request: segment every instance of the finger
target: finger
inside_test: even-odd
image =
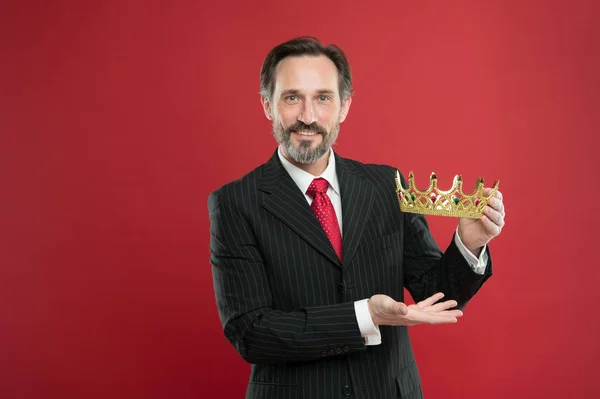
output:
[[[444,297],[444,294],[440,292],[437,293],[424,300],[419,302],[417,305],[421,309],[432,305]]]
[[[485,215],[483,215],[481,219],[482,222],[486,231],[486,234],[491,237],[495,237],[499,235],[501,231],[501,227],[497,225],[493,222]]]
[[[494,197],[489,198],[489,199],[486,204],[499,212],[504,216],[505,214],[505,207],[503,201],[503,197],[501,192],[497,191]],[[490,189],[484,189],[483,192],[485,196],[490,195],[492,190]]]
[[[488,196],[493,193],[493,188],[489,187],[485,188],[483,188],[482,193],[484,196]]]
[[[504,226],[504,216],[498,211],[490,207],[485,207],[484,209],[484,213],[493,223],[501,228]]]
[[[440,312],[453,308],[457,306],[457,302],[454,300],[450,300],[442,302],[441,302],[423,309],[422,310],[426,312]]]
[[[417,309],[410,309],[406,317],[408,319],[407,321],[410,325],[423,324],[449,324],[456,323],[458,317],[462,316],[462,312],[457,310],[453,311],[448,311],[440,313],[433,313],[423,312]]]
[[[396,310],[397,314],[402,315],[402,316],[406,315],[408,311],[408,307],[403,303],[401,302],[397,302]]]
[[[482,193],[486,197],[493,193],[493,188],[489,187],[485,188],[483,188]],[[495,197],[502,201],[503,199],[503,194],[498,190],[496,190]]]
[[[465,314],[460,310],[456,309],[452,310],[450,310],[440,313],[441,315],[445,315],[454,317],[459,318],[457,317],[461,317]]]
[[[505,214],[505,210],[503,202],[500,199],[496,198],[490,198],[487,203],[488,206],[497,211],[504,216]]]
[[[463,316],[463,313],[459,310],[449,310],[451,311],[446,311],[438,313],[430,314],[428,324],[442,324],[453,323],[457,322],[457,319]]]

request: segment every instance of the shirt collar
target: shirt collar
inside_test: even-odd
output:
[[[283,155],[279,147],[277,152],[280,160],[284,168],[288,173],[301,191],[305,194],[313,179],[320,177],[326,180],[337,195],[340,195],[339,183],[336,171],[336,164],[333,149],[330,149],[328,164],[324,172],[319,176],[315,176],[303,170],[289,162]]]

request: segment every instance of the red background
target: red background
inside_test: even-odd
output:
[[[454,174],[462,173],[468,189],[478,175],[500,180],[508,213],[506,229],[491,245],[496,271],[456,326],[417,326],[411,332],[427,398],[588,398],[600,396],[597,360],[600,354],[597,280],[600,276],[596,250],[599,221],[598,146],[600,91],[600,8],[595,1],[369,2],[369,7],[342,2],[153,2],[129,0],[94,2],[66,1],[2,1],[0,16],[0,398],[242,398],[249,369],[223,337],[216,310],[209,262],[207,196],[211,191],[266,161],[276,146],[259,103],[259,68],[270,47],[295,36],[309,34],[343,47],[353,67],[356,95],[336,148],[342,156],[414,170],[419,184],[426,185],[430,171],[437,172],[441,185],[449,185]],[[431,217],[432,230],[443,248],[448,244],[456,220]]]

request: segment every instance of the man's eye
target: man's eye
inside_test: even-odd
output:
[[[329,100],[329,97],[327,96],[320,96],[319,99],[320,101],[324,102]]]
[[[293,96],[289,96],[286,98],[288,101],[292,101],[292,102],[297,100],[297,96],[291,95]]]

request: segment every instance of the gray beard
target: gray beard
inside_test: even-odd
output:
[[[301,141],[301,144],[297,147],[295,147],[291,140],[291,133],[287,132],[283,129],[277,127],[274,122],[273,130],[275,138],[285,149],[288,155],[296,162],[302,164],[311,164],[320,159],[323,155],[327,153],[335,142],[339,129],[339,125],[335,127],[333,131],[323,136],[322,143],[315,148],[311,148],[311,143],[308,141]]]

